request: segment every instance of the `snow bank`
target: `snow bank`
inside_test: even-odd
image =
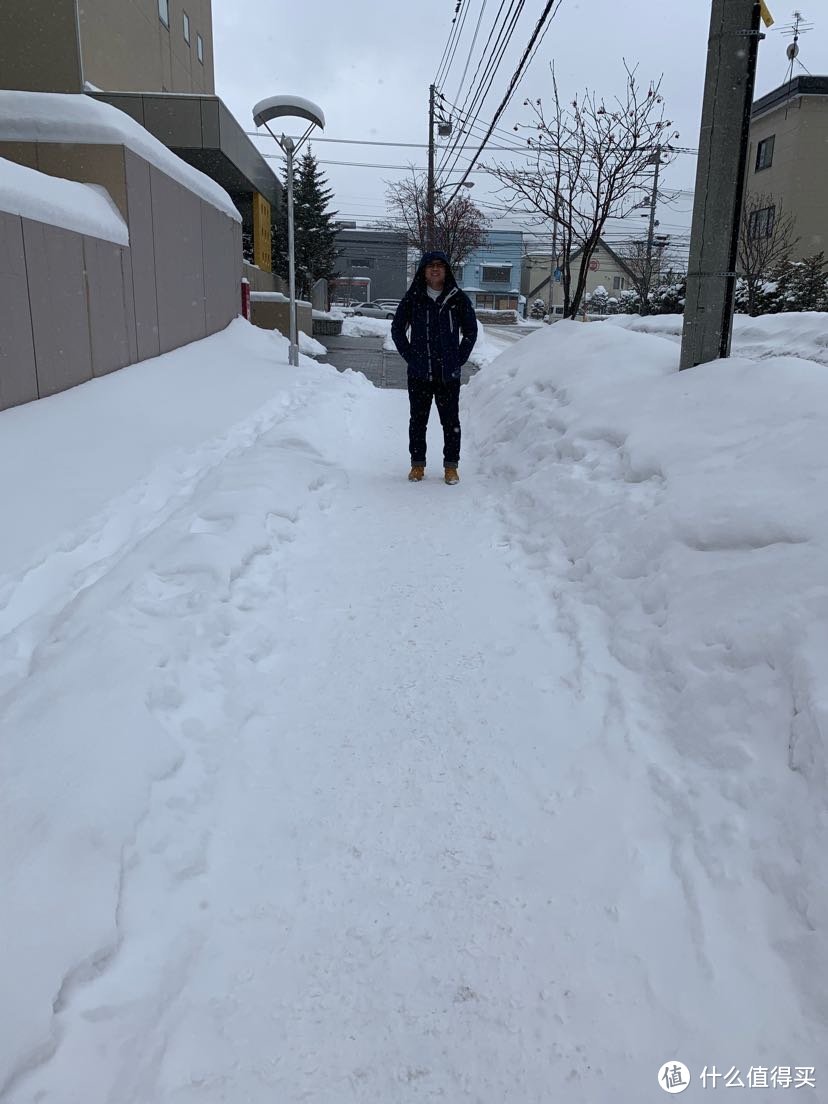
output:
[[[26,469],[27,479],[0,481],[0,515],[5,519],[0,551],[0,639],[69,588],[78,590],[91,570],[136,541],[186,494],[194,479],[244,442],[289,402],[297,371],[287,364],[288,341],[277,331],[262,330],[239,318],[221,333],[51,397],[0,412],[0,471]],[[305,382],[317,372],[332,372],[300,354],[300,370]],[[32,441],[50,441],[50,449],[32,449]]]
[[[390,342],[391,320],[365,317],[351,317],[344,318],[341,334],[345,336],[358,337],[380,337],[387,338]],[[393,344],[389,347],[393,348]]]
[[[0,210],[8,213],[127,246],[130,242],[127,225],[104,187],[56,178],[10,161],[0,158]]]
[[[236,221],[241,223],[241,217],[229,196],[217,183],[178,157],[133,119],[115,107],[82,94],[72,95],[15,91],[0,91],[0,141],[29,141],[123,145]]]
[[[298,337],[299,351],[307,356],[314,357],[323,356],[327,354],[327,348],[317,340],[307,334],[303,331],[299,331]]]
[[[733,353],[757,359],[790,355],[828,365],[828,314],[821,312],[784,312],[754,318],[740,314],[734,315]],[[682,339],[683,315],[662,315],[642,317],[635,315],[618,315],[607,318],[605,324],[621,327],[635,332],[657,334],[678,341]]]
[[[220,334],[45,399],[0,413],[0,470],[17,472],[19,477],[0,481],[3,539],[0,543],[0,804],[0,883],[3,887],[1,979],[5,1016],[0,1042],[0,1097],[19,1073],[50,1058],[60,1039],[60,1015],[73,995],[116,958],[129,931],[123,908],[124,883],[134,842],[156,789],[182,769],[182,751],[158,717],[170,702],[148,693],[137,672],[147,669],[146,644],[136,637],[108,653],[104,667],[92,656],[104,611],[95,607],[94,584],[160,529],[225,462],[239,456],[260,437],[309,407],[316,413],[327,390],[338,411],[345,395],[371,386],[362,378],[302,358],[298,369],[287,365],[287,341],[238,319]],[[78,611],[87,627],[68,646],[67,667],[50,675],[40,660],[59,623]],[[196,842],[178,829],[175,839],[183,869],[188,868]],[[49,691],[33,691],[28,678],[36,670],[50,683]],[[163,596],[147,593],[145,602],[166,608]],[[190,704],[204,699],[195,687]]]
[[[671,877],[684,883],[696,957],[691,962],[660,963],[691,1007],[706,971],[722,992],[740,992],[745,1008],[768,1009],[774,970],[798,996],[797,1021],[828,1026],[828,1000],[822,980],[828,975],[828,689],[828,584],[828,461],[824,433],[828,418],[828,376],[820,365],[783,355],[791,336],[783,321],[776,318],[757,327],[776,359],[720,361],[678,374],[675,343],[618,326],[564,322],[526,338],[492,371],[475,376],[466,393],[466,418],[516,561],[536,568],[538,586],[558,601],[561,624],[576,640],[585,670],[620,680],[624,718],[641,717],[634,752],[649,775],[654,799],[668,814]],[[773,1050],[774,1040],[755,1035],[743,1041],[752,1053]],[[720,1033],[734,1044],[746,1022]],[[672,323],[654,318],[660,333]],[[687,1025],[688,1043],[699,1025]],[[600,640],[610,641],[602,659]]]

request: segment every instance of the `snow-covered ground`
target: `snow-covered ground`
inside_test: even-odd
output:
[[[406,483],[407,396],[307,359],[289,369],[285,339],[236,321],[224,334],[0,416],[0,511],[0,766],[1,1104],[134,1104],[453,1101],[640,1104],[661,1099],[658,1069],[673,1058],[689,1065],[698,1096],[703,1066],[795,1083],[810,1066],[817,1086],[795,1089],[799,1101],[825,1100],[828,950],[828,691],[828,515],[824,440],[828,379],[819,365],[791,357],[721,362],[678,375],[676,343],[616,326],[558,323],[517,342],[464,388],[462,484],[447,488],[439,477],[439,426],[431,425],[429,479]]]

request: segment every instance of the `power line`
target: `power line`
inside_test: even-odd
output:
[[[458,85],[458,89],[455,98],[459,100],[460,94],[466,77],[473,52],[482,23],[482,19],[487,5],[488,0],[483,0],[480,12],[477,21],[474,34],[467,57],[464,69]]]
[[[445,70],[440,81],[445,81],[448,77],[450,71],[456,54],[457,48],[461,39],[469,9],[470,11],[471,0],[468,0],[464,9],[461,21],[460,20],[458,31],[453,49],[446,65]]]
[[[396,142],[364,139],[362,140],[321,137],[314,135],[308,145],[312,145],[318,142],[341,144],[380,146],[402,148],[427,149],[428,143],[402,142]],[[244,131],[248,136],[265,139],[271,136],[254,131]],[[519,146],[507,147],[511,150],[518,151],[525,147]],[[297,142],[300,136],[292,136]]]
[[[463,0],[457,0],[448,38],[433,83],[437,84],[453,41],[456,35],[457,25],[457,17]]]
[[[423,172],[427,171],[425,167],[398,164],[368,163],[327,160],[318,160],[317,165],[327,166],[358,167],[362,168],[395,169],[403,171],[410,171],[413,167],[414,171]],[[281,160],[282,155],[278,154],[261,153],[265,159]],[[490,170],[484,167],[468,170],[488,175]]]
[[[490,91],[507,49],[511,42],[526,0],[511,0],[504,22],[495,41],[490,58],[472,98],[468,114],[473,116],[473,122],[477,120]],[[454,160],[447,172],[454,171],[460,156],[466,145],[465,141],[460,145],[463,129],[459,128],[456,140],[441,162],[439,172],[443,172],[453,154]],[[464,113],[471,89],[464,102],[460,113]]]
[[[514,19],[514,0],[510,0],[509,8],[504,14],[505,0],[501,0],[499,7],[477,64],[474,75],[464,98],[462,106],[458,108],[458,120],[463,120],[463,124],[458,126],[456,136],[446,148],[440,163],[439,171],[441,172],[461,143],[464,127],[476,106],[478,115],[482,105],[478,100],[490,74],[501,61],[497,56],[502,44],[508,44],[508,37],[504,40],[504,32],[508,36],[510,20]],[[471,105],[467,114],[466,107],[471,98]],[[498,22],[503,15],[503,23]]]
[[[563,0],[548,0],[532,34],[528,45],[514,73],[507,91],[496,112],[492,123],[469,167],[461,180],[457,185],[451,199],[455,198],[485,146],[499,118],[503,112],[521,79],[527,60],[538,37],[543,30],[547,20],[555,17]]]

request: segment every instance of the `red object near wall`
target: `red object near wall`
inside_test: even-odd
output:
[[[251,317],[251,291],[250,284],[247,278],[243,278],[241,282],[241,312],[243,317],[249,321]]]

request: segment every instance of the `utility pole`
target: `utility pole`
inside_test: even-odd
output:
[[[552,312],[554,295],[554,274],[558,267],[557,259],[558,251],[557,247],[558,235],[558,225],[557,214],[559,207],[560,179],[561,175],[560,163],[556,171],[555,192],[554,199],[555,205],[553,222],[552,255],[550,263],[549,293],[548,312],[551,317]]]
[[[712,0],[712,6],[698,159],[680,366],[681,370],[730,354],[739,229],[744,193],[750,124],[759,42],[765,35],[759,30],[760,18],[771,19],[762,0]]]
[[[434,164],[435,158],[434,135],[435,97],[435,87],[433,83],[429,89],[429,128],[428,151],[428,168],[426,206],[426,250],[433,250],[435,241],[435,168]]]
[[[661,147],[657,145],[655,153],[651,159],[655,166],[652,192],[651,196],[645,272],[646,277],[645,284],[645,299],[644,306],[647,314],[650,309],[650,295],[652,283],[652,260],[654,241],[655,220],[658,191],[659,176],[661,164]]]

